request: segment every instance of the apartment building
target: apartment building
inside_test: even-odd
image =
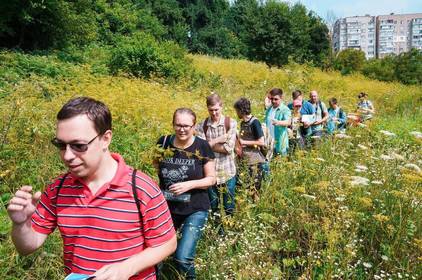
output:
[[[334,52],[338,52],[348,48],[361,49],[365,54],[367,59],[378,57],[378,59],[390,54],[398,54],[409,51],[412,47],[422,50],[422,13],[416,14],[407,14],[397,15],[395,14],[375,16],[360,16],[348,17],[337,20],[333,29],[332,43]]]
[[[411,48],[415,48],[421,50],[422,52],[422,17],[418,17],[420,18],[416,18],[412,19],[412,24],[411,33],[410,39],[411,37]]]
[[[374,16],[365,15],[367,16],[361,16],[349,17],[337,20],[334,26],[333,31],[333,48],[335,52],[337,52],[348,48],[352,48],[361,50],[365,52],[366,58],[374,58],[376,54],[376,20]]]
[[[377,57],[381,58],[387,55],[392,54],[398,54],[409,51],[412,47],[412,34],[414,19],[422,18],[422,13],[417,14],[406,14],[398,15],[394,14],[386,15],[381,15],[377,17]],[[415,43],[418,44],[418,40],[415,40]]]

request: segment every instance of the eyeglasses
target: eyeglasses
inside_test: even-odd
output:
[[[67,143],[55,138],[51,140],[51,143],[60,150],[62,151],[66,150],[67,146],[68,144],[74,152],[77,152],[82,153],[87,151],[88,150],[88,146],[99,136],[102,134],[99,134],[97,135],[87,143]]]
[[[187,130],[191,129],[194,125],[184,125],[174,124],[173,126],[175,130],[180,130],[184,129],[182,130]]]

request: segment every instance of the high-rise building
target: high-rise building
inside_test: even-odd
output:
[[[415,14],[409,14],[397,15],[395,14],[375,16],[358,16],[342,18],[336,21],[334,25],[332,39],[333,49],[335,53],[345,49],[350,48],[358,49],[363,51],[367,59],[378,57],[381,58],[389,54],[398,54],[409,51],[412,47],[422,50],[422,12]]]
[[[420,18],[416,18],[412,19],[412,26],[410,35],[411,41],[411,48],[415,48],[421,50],[422,50],[422,17],[418,17]]]
[[[386,15],[381,15],[377,17],[377,57],[382,58],[389,54],[398,54],[409,51],[412,47],[412,28],[413,20],[418,18],[422,18],[422,13],[417,14],[406,14],[398,15],[394,14]]]
[[[343,18],[336,21],[333,30],[333,48],[336,53],[344,49],[350,48],[362,50],[365,54],[367,58],[374,58],[376,54],[375,47],[376,49],[376,26],[375,17],[367,15],[368,16],[359,16]]]

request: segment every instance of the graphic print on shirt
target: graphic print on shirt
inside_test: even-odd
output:
[[[161,173],[165,183],[165,188],[167,188],[172,185],[176,183],[185,181],[189,177],[187,173],[190,167],[195,170],[195,159],[168,158],[166,159],[164,159],[164,163],[175,166],[174,167],[174,168],[169,169],[165,168],[162,169]]]

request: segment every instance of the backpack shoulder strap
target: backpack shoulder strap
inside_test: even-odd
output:
[[[230,117],[225,116],[224,123],[226,133],[227,132],[230,130]]]
[[[143,218],[140,206],[140,202],[139,201],[137,192],[136,187],[136,175],[137,171],[138,170],[134,169],[132,175],[132,190],[134,198],[138,211],[141,227],[143,224]]]
[[[162,146],[165,150],[166,149],[170,146],[173,136],[171,135],[165,135],[164,138]]]
[[[57,185],[56,194],[56,202],[58,197],[58,196],[61,189],[63,185],[65,180],[69,174],[69,172],[65,174],[64,174],[62,178],[61,177],[60,182],[58,186]]]
[[[207,117],[204,121],[203,126],[204,136],[206,139],[206,135],[208,128],[207,121],[208,119]]]

